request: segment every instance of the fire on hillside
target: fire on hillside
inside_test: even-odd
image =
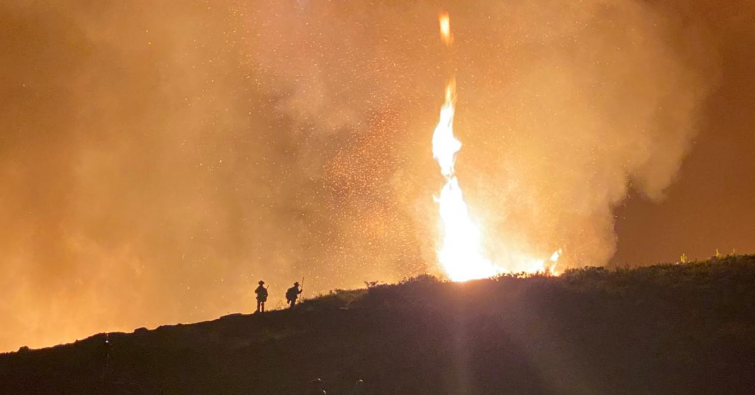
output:
[[[456,78],[452,76],[447,83],[445,89],[445,100],[440,111],[440,118],[432,137],[432,147],[433,155],[440,167],[445,183],[436,201],[439,206],[439,213],[442,238],[441,245],[437,252],[438,260],[445,274],[453,281],[465,281],[491,277],[513,271],[504,264],[499,264],[490,260],[486,255],[483,248],[483,233],[480,227],[472,218],[464,198],[460,184],[455,172],[455,159],[462,146],[461,142],[454,134],[453,127],[456,99]],[[525,267],[524,273],[542,273],[552,275],[559,275],[556,266],[562,250],[558,249],[548,260],[531,257],[525,254],[512,254],[507,260],[519,262],[518,267]],[[449,13],[441,13],[439,19],[441,39],[449,49],[453,43]]]

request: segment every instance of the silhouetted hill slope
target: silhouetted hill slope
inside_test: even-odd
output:
[[[755,256],[733,256],[696,263],[611,271],[595,268],[571,271],[560,277],[503,278],[458,284],[422,277],[398,285],[378,286],[368,290],[340,291],[307,302],[290,311],[276,311],[261,315],[235,315],[204,323],[160,327],[156,330],[109,334],[110,347],[106,345],[104,333],[71,345],[0,355],[0,391],[4,394],[304,394],[308,380],[321,376],[330,395],[350,394],[356,379],[363,379],[370,394],[755,394]]]

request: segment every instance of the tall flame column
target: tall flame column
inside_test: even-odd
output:
[[[464,281],[494,276],[504,272],[505,270],[493,264],[483,253],[481,232],[470,216],[468,208],[464,200],[462,191],[455,173],[455,159],[462,146],[461,141],[454,136],[453,130],[456,96],[454,78],[451,78],[446,86],[445,100],[440,112],[440,119],[432,138],[433,156],[437,161],[445,180],[445,184],[436,200],[439,206],[440,223],[442,235],[442,245],[437,252],[439,262],[448,277],[454,281]],[[453,39],[451,33],[449,15],[444,13],[439,17],[441,38],[448,48],[452,45]]]

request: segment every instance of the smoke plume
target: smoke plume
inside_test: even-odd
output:
[[[268,282],[274,304],[292,282],[304,280],[305,296],[375,280],[391,281],[425,272],[436,272],[437,208],[431,199],[442,183],[431,154],[430,140],[448,74],[456,73],[459,95],[456,130],[464,145],[456,169],[474,216],[484,229],[491,259],[502,261],[513,251],[544,257],[563,247],[565,265],[604,265],[614,252],[613,210],[633,187],[651,199],[660,199],[677,172],[695,134],[700,106],[715,80],[715,54],[707,32],[682,8],[640,0],[419,2],[415,1],[162,1],[158,2],[9,0],[0,4],[0,120],[0,318],[0,350],[51,345],[99,332],[209,319],[228,313],[252,310],[253,287],[260,278]],[[455,53],[449,57],[437,35],[437,13],[449,10],[455,37]]]

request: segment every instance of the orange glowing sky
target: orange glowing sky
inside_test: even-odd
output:
[[[716,251],[755,252],[755,114],[755,35],[753,2],[700,0],[583,2],[392,1],[351,2],[275,1],[116,2],[11,0],[0,3],[0,211],[0,351],[57,344],[100,332],[211,319],[227,313],[252,311],[253,287],[260,278],[270,284],[273,308],[289,283],[305,277],[305,297],[332,289],[362,286],[364,281],[392,281],[426,272],[437,273],[437,206],[431,197],[444,185],[429,146],[445,82],[453,73],[459,85],[455,132],[464,143],[457,170],[471,213],[485,229],[484,249],[493,259],[519,251],[547,256],[562,246],[565,266],[639,264],[710,256]],[[447,10],[452,18],[453,58],[438,37],[438,10]]]

